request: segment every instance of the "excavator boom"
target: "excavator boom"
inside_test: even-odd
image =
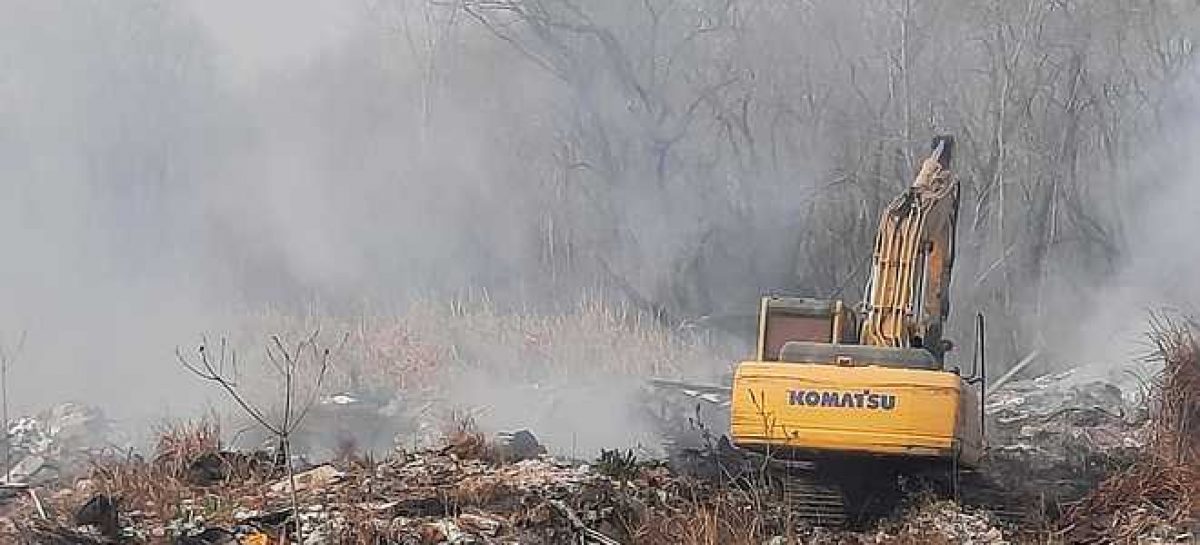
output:
[[[959,185],[948,170],[953,140],[948,137],[938,137],[934,142],[933,152],[923,163],[920,171],[910,188],[890,203],[882,214],[874,249],[872,268],[863,303],[865,316],[860,337],[864,345],[896,347],[925,347],[940,360],[945,350],[941,343],[942,325],[949,311],[948,290],[954,255],[955,230],[959,198]]]

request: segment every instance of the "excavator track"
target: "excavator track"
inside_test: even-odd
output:
[[[927,497],[931,492],[936,497],[953,500],[965,510],[987,512],[995,521],[1014,526],[1022,526],[1032,521],[1034,502],[1025,495],[1005,488],[981,470],[960,469],[954,479],[949,472],[943,473],[944,479],[936,485],[928,482],[922,487],[905,487],[900,483],[924,478],[920,471],[912,472],[911,468],[875,464],[856,469],[852,466],[800,470],[778,467],[774,472],[780,496],[792,519],[810,527],[840,528],[861,526],[895,514],[914,497]]]
[[[841,528],[847,526],[850,520],[845,498],[840,489],[830,484],[821,482],[806,475],[784,471],[780,480],[780,490],[789,518],[793,521],[811,527]]]

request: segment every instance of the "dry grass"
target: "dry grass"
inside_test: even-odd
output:
[[[221,451],[220,428],[215,418],[207,417],[196,420],[173,424],[163,424],[157,431],[158,439],[156,443],[154,460],[158,463],[180,472],[192,461],[205,454]]]
[[[1155,322],[1152,337],[1157,347],[1157,357],[1164,365],[1153,400],[1155,415],[1153,433],[1153,446],[1158,457],[1195,469],[1200,459],[1200,348],[1194,336],[1198,328],[1194,322],[1177,323],[1163,319]]]
[[[401,390],[433,387],[450,371],[486,371],[500,376],[521,377],[529,376],[567,381],[600,375],[617,376],[679,376],[686,371],[693,372],[707,364],[718,365],[726,360],[701,336],[670,329],[626,306],[609,304],[587,297],[562,313],[536,313],[501,310],[487,298],[443,302],[423,301],[411,305],[402,315],[390,318],[380,317],[360,321],[353,329],[353,355],[356,379]]]
[[[330,370],[324,393],[346,392],[369,403],[394,403],[389,420],[357,429],[360,447],[380,455],[391,446],[392,435],[402,435],[411,449],[436,446],[438,429],[427,426],[454,409],[474,409],[480,422],[492,427],[516,426],[533,428],[540,438],[563,452],[577,448],[590,453],[600,446],[628,446],[649,433],[648,425],[629,431],[615,416],[604,430],[608,437],[576,445],[570,428],[589,417],[585,397],[638,396],[644,378],[655,376],[716,381],[736,356],[706,333],[667,326],[627,306],[586,297],[547,311],[498,306],[485,297],[452,300],[426,299],[409,303],[396,314],[374,313],[357,316],[328,316],[264,313],[248,317],[229,344],[238,348],[239,361],[256,361],[256,332],[281,332],[292,335],[319,330],[328,335],[351,334]],[[243,366],[239,373],[246,390],[275,391],[259,366]],[[337,445],[310,421],[312,427],[299,434],[324,443],[309,445],[324,459]],[[257,437],[248,434],[246,440],[254,444]]]
[[[688,480],[674,480],[667,484],[672,500],[659,508],[645,512],[630,522],[628,533],[631,542],[648,545],[704,545],[727,544],[739,545],[760,544],[774,536],[787,534],[786,514],[778,504],[763,501],[763,491],[755,488],[725,487]]]
[[[649,545],[666,545],[670,544],[687,545],[759,545],[770,536],[763,535],[761,531],[762,527],[754,512],[745,512],[732,505],[724,505],[725,502],[717,501],[712,504],[696,505],[693,509],[673,514],[657,516],[642,522],[633,533],[634,543]]]
[[[1151,339],[1156,349],[1153,357],[1162,364],[1162,369],[1154,384],[1151,398],[1153,414],[1151,440],[1142,457],[1129,468],[1112,476],[1066,513],[1063,534],[1071,542],[1118,543],[1130,542],[1157,525],[1182,525],[1196,522],[1200,517],[1200,347],[1195,339],[1196,323],[1187,320],[1158,316],[1152,322]]]
[[[495,459],[494,450],[483,433],[479,429],[473,417],[468,413],[453,410],[449,419],[449,428],[444,435],[444,445],[442,452],[455,455],[458,459],[491,461]]]
[[[165,426],[160,429],[154,458],[148,461],[135,456],[113,457],[95,460],[85,478],[53,499],[55,511],[65,516],[92,496],[98,494],[118,499],[123,511],[140,511],[160,520],[168,520],[189,515],[201,515],[210,520],[216,520],[230,516],[235,507],[248,507],[237,504],[231,499],[257,495],[255,489],[271,476],[269,468],[254,463],[249,456],[228,455],[220,451],[219,428],[211,418]],[[217,455],[229,477],[213,487],[197,486],[190,471],[194,461]]]

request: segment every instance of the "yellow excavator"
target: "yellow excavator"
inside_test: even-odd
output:
[[[954,140],[944,135],[934,139],[932,154],[924,161],[914,183],[887,206],[882,215],[872,257],[871,271],[859,314],[842,302],[784,297],[765,297],[760,306],[758,339],[755,358],[737,365],[731,393],[731,441],[739,447],[822,457],[845,454],[949,460],[972,467],[982,456],[983,442],[978,380],[946,366],[946,355],[952,344],[941,336],[949,310],[949,293],[960,187],[949,169]]]
[[[914,182],[883,210],[872,256],[872,265],[861,305],[855,308],[839,300],[771,296],[761,299],[755,357],[736,366],[731,387],[703,387],[663,383],[696,397],[727,396],[730,422],[728,440],[736,450],[755,455],[783,469],[785,492],[801,516],[824,522],[843,523],[879,496],[892,496],[898,475],[940,473],[956,484],[960,470],[978,465],[984,449],[981,397],[983,387],[982,316],[977,316],[975,361],[969,377],[946,361],[953,345],[942,336],[949,312],[949,291],[954,257],[959,185],[950,169],[954,142],[948,135],[933,138],[930,155],[923,162]]]

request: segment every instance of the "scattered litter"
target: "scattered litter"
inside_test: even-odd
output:
[[[490,438],[468,427],[437,448],[395,449],[386,456],[333,458],[337,462],[304,467],[294,477],[298,502],[293,510],[291,482],[269,452],[224,452],[215,446],[169,459],[143,459],[126,454],[98,458],[90,447],[109,434],[100,412],[67,403],[33,418],[18,419],[10,426],[15,464],[0,525],[0,540],[15,534],[35,543],[172,543],[192,545],[314,545],[326,543],[589,544],[712,542],[787,544],[799,537],[806,543],[952,543],[1000,545],[1017,541],[1009,528],[988,514],[945,501],[920,503],[865,532],[812,529],[800,536],[782,508],[767,504],[754,492],[639,459],[633,451],[607,451],[591,463],[553,458],[530,430],[506,431]],[[1198,527],[1181,522],[1190,505],[1158,501],[1191,485],[1194,474],[1161,464],[1137,463],[1151,452],[1163,460],[1163,444],[1185,445],[1170,458],[1195,461],[1196,442],[1161,422],[1198,422],[1200,371],[1168,367],[1168,397],[1159,396],[1154,412],[1126,385],[1093,379],[1080,369],[1009,381],[990,392],[986,400],[990,444],[989,467],[1003,480],[1042,492],[1047,505],[1058,504],[1076,519],[1055,538],[1062,542],[1085,541],[1108,532],[1143,543],[1193,542]],[[358,394],[343,393],[321,399],[332,415],[358,408],[376,412],[374,401]],[[719,454],[728,444],[715,439],[699,444]]]
[[[920,506],[888,527],[877,532],[873,539],[877,543],[926,543],[930,542],[951,543],[966,545],[1006,545],[1010,542],[1005,538],[1004,534],[986,514],[964,512],[961,507],[950,501],[942,501]]]

